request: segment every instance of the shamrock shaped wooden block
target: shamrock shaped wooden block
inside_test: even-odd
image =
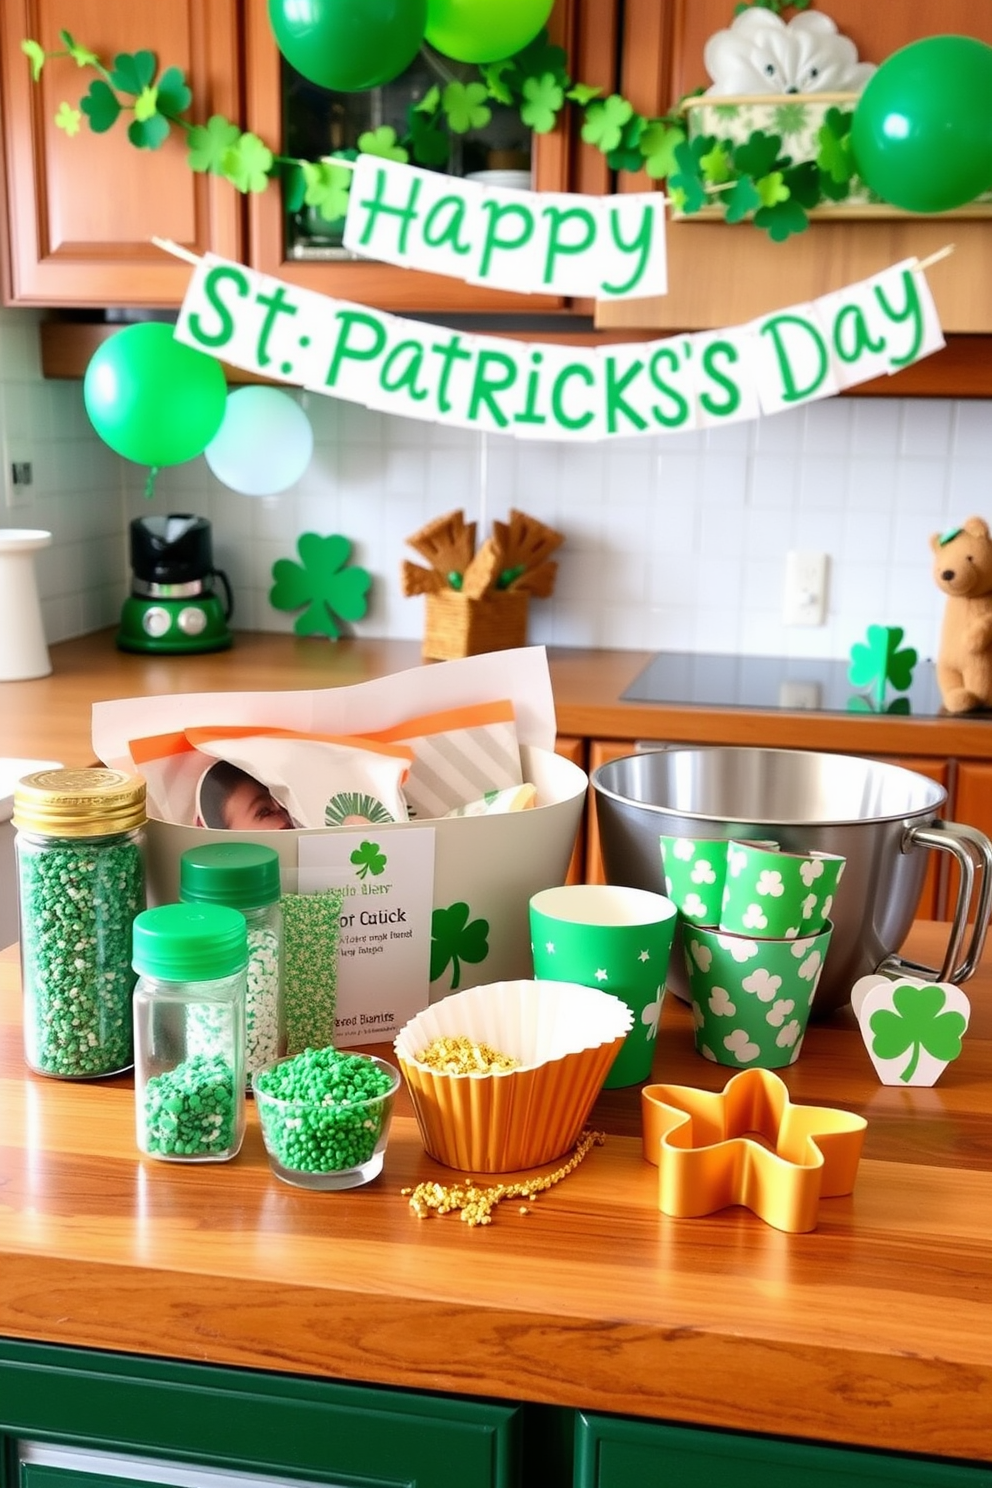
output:
[[[860,979],[852,988],[851,1002],[866,1048],[882,1084],[932,1087],[946,1068],[960,1054],[962,1039],[970,1020],[970,1002],[956,985],[906,978],[894,982],[877,973]]]

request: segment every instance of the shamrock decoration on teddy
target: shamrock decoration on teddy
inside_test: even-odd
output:
[[[937,682],[946,711],[957,714],[992,708],[992,536],[986,520],[973,515],[959,528],[932,536],[929,543],[934,554],[933,576],[946,599],[936,666]]]

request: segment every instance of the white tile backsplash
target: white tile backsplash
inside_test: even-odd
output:
[[[315,395],[299,395],[314,428],[316,451],[308,471],[289,492],[263,500],[244,497],[219,484],[202,458],[160,472],[153,500],[143,498],[144,471],[112,454],[88,424],[78,382],[45,382],[40,375],[36,311],[0,309],[0,449],[32,460],[34,480],[28,505],[0,510],[0,525],[51,529],[54,545],[39,557],[39,586],[49,642],[115,623],[128,586],[127,525],[135,514],[181,510],[198,511],[213,523],[215,563],[228,572],[236,595],[235,626],[289,633],[295,619],[268,605],[272,562],[293,556],[301,531],[342,532],[355,543],[353,560],[374,573],[369,615],[352,629],[359,634],[416,638],[422,634],[424,601],[400,592],[401,560],[417,558],[404,539],[430,519],[457,508],[480,524],[480,537],[514,505],[565,532],[555,595],[532,603],[530,637],[535,643],[844,658],[870,623],[901,625],[922,656],[933,655],[944,600],[931,578],[930,536],[977,512],[992,518],[992,401],[837,398],[726,428],[596,444],[523,442],[395,418]],[[830,559],[827,624],[814,628],[787,628],[781,623],[785,557],[791,547],[825,551]]]

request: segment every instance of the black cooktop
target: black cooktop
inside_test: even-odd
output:
[[[887,685],[881,706],[869,688],[854,688],[848,679],[848,660],[778,658],[686,653],[657,653],[621,696],[626,701],[668,704],[830,712],[892,712],[932,718],[942,712],[933,661],[920,661],[915,665],[910,689],[902,694]],[[988,712],[969,716],[990,719]]]

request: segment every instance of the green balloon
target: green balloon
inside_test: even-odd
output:
[[[182,463],[201,454],[217,432],[225,415],[227,387],[223,371],[217,359],[175,340],[172,327],[159,321],[131,325],[105,341],[89,360],[83,383],[84,407],[97,433],[115,452],[136,463],[158,467]]]
[[[423,43],[427,0],[268,0],[269,21],[279,50],[292,67],[310,82],[334,91],[354,92],[374,88],[399,76],[410,65]]]
[[[992,47],[974,38],[954,35],[926,37],[893,53],[870,78],[855,107],[850,140],[858,174],[883,201],[907,211],[929,213],[948,211],[970,202],[992,186]]]
[[[528,45],[542,30],[551,12],[553,0],[427,0],[426,40],[441,54],[455,60],[471,63],[486,63],[510,57]]]

